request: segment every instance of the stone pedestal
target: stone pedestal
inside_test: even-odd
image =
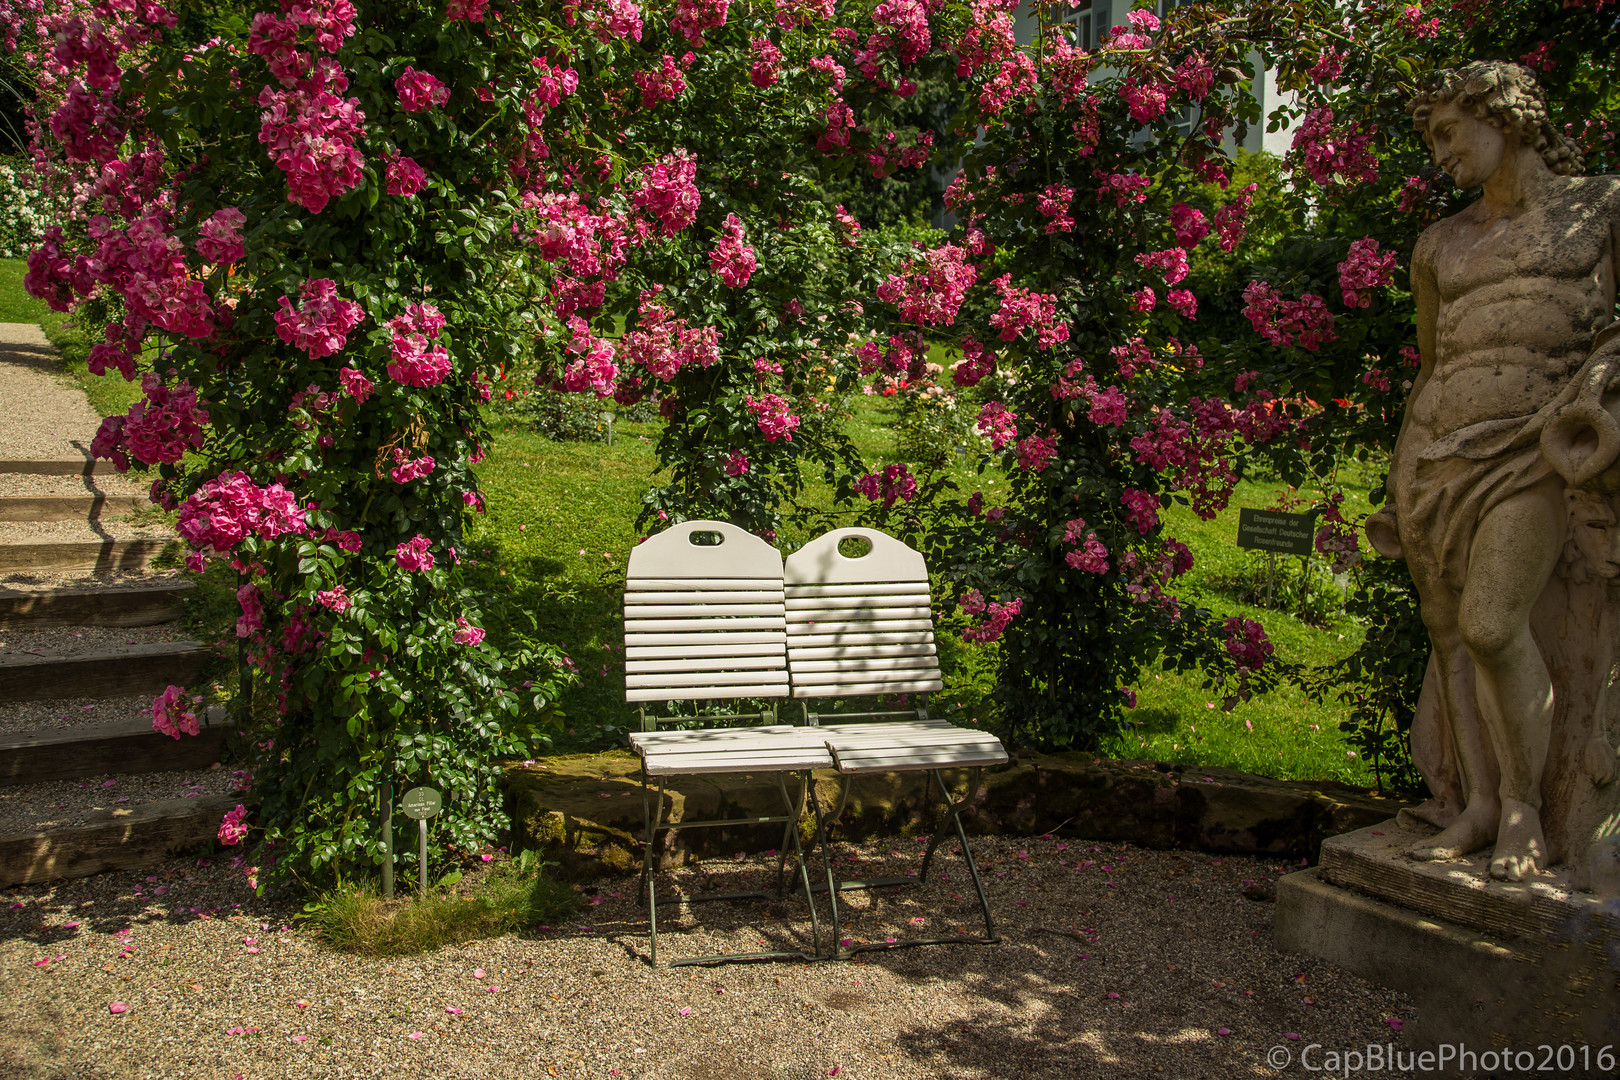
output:
[[[1459,1044],[1476,1050],[1529,1048],[1544,1044],[1620,1048],[1620,899],[1573,890],[1566,871],[1547,872],[1521,884],[1492,881],[1488,875],[1488,850],[1476,858],[1435,863],[1415,862],[1403,851],[1434,832],[1431,828],[1392,821],[1325,840],[1319,867],[1283,877],[1278,885],[1275,936],[1279,949],[1318,956],[1377,983],[1412,996],[1419,1014],[1400,1038],[1403,1045],[1420,1049]]]

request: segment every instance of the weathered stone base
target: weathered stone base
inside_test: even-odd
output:
[[[1450,1044],[1480,1051],[1567,1045],[1620,1048],[1620,937],[1612,933],[1613,912],[1587,894],[1569,894],[1547,880],[1514,893],[1500,885],[1485,887],[1465,862],[1421,865],[1392,853],[1374,870],[1375,855],[1398,828],[1392,823],[1334,839],[1324,846],[1323,866],[1284,877],[1278,882],[1275,939],[1280,950],[1316,956],[1413,998],[1418,1014],[1399,1039],[1403,1048],[1433,1049]],[[1463,916],[1505,927],[1517,895],[1526,935],[1483,930],[1362,893],[1367,884],[1400,894],[1427,897],[1426,906],[1445,888],[1474,895],[1474,903],[1456,908]],[[1335,874],[1360,878],[1356,888],[1329,881]],[[1560,1067],[1545,1075],[1587,1075],[1578,1067]],[[1449,1075],[1485,1074],[1490,1069],[1452,1070]],[[1524,1069],[1495,1070],[1496,1075],[1519,1075]]]
[[[1007,765],[983,771],[982,784],[963,816],[965,826],[975,834],[1026,835],[1056,832],[1098,840],[1294,858],[1314,857],[1323,839],[1391,816],[1400,804],[1345,785],[1279,782],[1230,770],[1111,760],[1076,753],[1053,755],[1019,754]],[[568,876],[587,877],[639,867],[644,828],[638,759],[624,752],[545,759],[534,766],[511,766],[506,778],[517,847],[540,848]],[[861,776],[831,835],[849,840],[927,833],[937,825],[940,803],[925,772]],[[762,774],[749,782],[734,776],[677,778],[669,784],[673,821],[781,813],[781,799],[771,778]],[[668,833],[659,854],[660,864],[781,845],[779,827],[737,827]],[[820,804],[829,811],[838,804],[840,779],[831,773],[815,777]],[[946,774],[956,791],[965,790],[970,778],[966,770]]]

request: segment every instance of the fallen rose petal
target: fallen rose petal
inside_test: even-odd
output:
[[[1216,1028],[1216,1034],[1219,1036],[1226,1036],[1231,1034],[1230,1029],[1224,1027]]]
[[[300,1008],[300,1009],[309,1007],[310,1003],[307,999],[300,999],[294,1002],[295,1007]]]
[[[678,1010],[680,1016],[684,1017],[690,1015],[693,1010],[689,1007],[683,1007]]]
[[[1116,1000],[1120,998],[1120,994],[1116,992],[1108,992],[1106,996],[1111,1000]]]
[[[309,1037],[306,1035],[301,1034],[292,1036],[292,1041],[299,1042],[307,1041]]]
[[[463,1014],[463,1009],[453,1006],[447,1006],[445,1010],[447,1014],[458,1016]]]
[[[486,970],[482,968],[478,968],[473,970],[473,978],[482,980],[486,974]]]
[[[420,1031],[414,1031],[406,1037],[413,1040],[418,1040],[424,1038],[425,1034]]]
[[[126,1003],[119,1001],[112,1001],[109,1006],[109,1012],[115,1015],[122,1014],[128,1011],[129,1007]]]
[[[1300,1035],[1296,1033],[1288,1032],[1284,1034],[1284,1038],[1293,1041],[1299,1041]]]
[[[1389,1017],[1384,1021],[1391,1029],[1397,1032],[1403,1030],[1404,1024],[1400,1019],[1393,1017]]]

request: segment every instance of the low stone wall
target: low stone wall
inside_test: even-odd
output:
[[[1238,854],[1263,854],[1314,861],[1324,838],[1390,819],[1403,804],[1345,784],[1278,781],[1225,769],[1103,759],[1085,753],[1019,754],[1006,765],[986,770],[962,820],[971,834],[1036,835],[1058,832],[1087,839]],[[638,761],[627,752],[549,758],[532,766],[512,765],[507,772],[508,806],[514,821],[514,849],[537,848],[556,863],[562,875],[579,879],[639,868],[644,824]],[[936,826],[941,805],[926,773],[865,775],[856,781],[846,808],[829,830],[834,840],[925,834]],[[679,778],[668,783],[674,821],[781,814],[782,800],[772,775]],[[743,825],[660,834],[659,865],[782,846],[782,826]],[[840,777],[827,772],[815,776],[818,797],[828,813],[839,802]],[[964,791],[971,773],[963,769],[945,774],[956,792]]]

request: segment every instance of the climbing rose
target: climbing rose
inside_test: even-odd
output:
[[[639,185],[631,197],[632,204],[658,218],[663,236],[674,235],[694,222],[701,197],[696,185],[696,158],[684,149],[677,149],[641,169]]]
[[[448,350],[442,345],[429,345],[429,339],[437,337],[445,322],[443,315],[432,304],[410,304],[403,315],[390,319],[391,339],[391,359],[386,369],[390,378],[404,385],[418,387],[438,386],[449,374],[452,366]]]
[[[481,643],[486,635],[484,629],[471,625],[465,617],[457,617],[456,622],[457,629],[454,631],[453,638],[456,644],[463,645],[475,646]]]
[[[1020,468],[1039,473],[1044,470],[1056,455],[1057,434],[1053,431],[1050,435],[1031,434],[1018,443],[1017,461]]]
[[[1005,603],[991,602],[980,609],[986,614],[984,621],[975,626],[971,626],[964,630],[961,635],[964,640],[982,642],[991,642],[999,640],[1003,635],[1008,624],[1020,613],[1022,606],[1022,599],[1015,599]],[[963,611],[968,611],[968,597],[963,597]],[[977,596],[976,590],[968,595]]]
[[[347,335],[364,319],[364,311],[360,304],[337,298],[335,281],[323,278],[304,281],[300,289],[301,307],[295,311],[288,296],[282,296],[279,301],[280,310],[275,315],[276,331],[281,340],[302,350],[313,360],[341,352],[345,346]]]
[[[205,483],[181,505],[177,530],[182,537],[203,555],[227,552],[251,533],[270,541],[285,533],[307,534],[308,526],[305,512],[294,495],[278,483],[260,489],[241,471],[222,474]]]
[[[800,417],[790,414],[790,404],[777,394],[765,394],[756,400],[752,395],[745,398],[746,405],[755,416],[758,429],[768,442],[781,441],[792,442],[792,432],[801,425]]]
[[[1184,203],[1178,203],[1171,210],[1171,225],[1176,234],[1178,246],[1185,249],[1192,249],[1209,233],[1210,227],[1201,210],[1191,207]]]
[[[242,613],[238,618],[235,630],[238,638],[255,638],[263,633],[263,610],[262,595],[257,587],[251,584],[243,584],[237,591],[237,599]]]
[[[374,383],[361,372],[353,368],[346,367],[339,372],[339,384],[342,392],[355,399],[358,404],[362,404],[368,399],[374,388]]]
[[[982,406],[976,424],[978,432],[991,440],[993,449],[1000,450],[1009,443],[1017,439],[1018,433],[1015,423],[1017,414],[998,401],[991,401]]]
[[[222,265],[229,264],[244,258],[245,250],[239,230],[246,220],[245,214],[237,208],[229,207],[217,211],[200,226],[196,249],[201,257],[211,263]]]
[[[1344,302],[1347,307],[1369,307],[1372,298],[1364,294],[1366,290],[1391,284],[1397,256],[1392,252],[1380,254],[1378,241],[1370,236],[1351,243],[1346,259],[1337,265]]]
[[[781,50],[766,38],[753,38],[750,43],[756,58],[750,68],[750,81],[756,87],[762,89],[767,88],[778,81],[783,58]]]
[[[747,285],[758,264],[753,249],[745,245],[743,224],[735,214],[728,214],[723,226],[724,234],[709,255],[711,270],[729,287],[743,287]]]
[[[395,86],[401,105],[406,111],[417,112],[446,104],[450,95],[449,88],[432,74],[407,66],[404,71],[395,81]]]
[[[248,833],[248,828],[243,821],[246,815],[246,808],[239,803],[233,810],[226,812],[223,818],[217,834],[218,841],[224,845],[233,846],[241,843]]]
[[[734,451],[723,456],[722,461],[724,470],[728,476],[736,476],[743,475],[748,472],[750,463],[747,454],[742,451]]]
[[[950,325],[954,322],[967,291],[978,280],[978,270],[968,261],[969,251],[952,243],[922,252],[921,257],[907,262],[900,273],[891,275],[877,289],[878,299],[898,305],[900,320],[923,325]]]
[[[687,83],[684,74],[671,55],[663,54],[659,69],[651,71],[638,71],[633,74],[633,81],[641,93],[641,104],[644,109],[651,109],[663,102],[675,100],[686,89]]]
[[[1273,652],[1273,646],[1261,625],[1257,622],[1233,616],[1225,620],[1223,627],[1226,633],[1225,648],[1241,671],[1259,671]]]
[[[413,460],[407,460],[403,450],[396,448],[394,457],[399,464],[391,470],[390,477],[397,484],[405,484],[431,473],[435,466],[435,459],[429,455]]]
[[[854,483],[855,490],[873,501],[881,500],[886,510],[896,501],[909,501],[915,496],[917,489],[916,479],[910,475],[908,466],[902,463],[888,465],[881,473],[867,473]]]
[[[314,77],[299,81],[293,90],[277,90],[268,85],[262,88],[258,102],[262,109],[259,142],[265,145],[276,165],[287,175],[289,199],[319,214],[331,199],[353,189],[364,180],[363,157],[355,145],[363,133],[364,114],[357,98],[343,99],[336,95],[348,87],[347,79],[330,58],[321,57]]]
[[[426,186],[426,174],[422,167],[413,159],[407,156],[400,156],[390,160],[386,168],[386,192],[391,195],[412,196]]]
[[[346,594],[346,586],[339,584],[331,590],[319,592],[316,597],[319,603],[340,615],[346,612],[352,605],[352,599]]]
[[[1320,296],[1306,292],[1298,301],[1284,300],[1280,292],[1264,281],[1254,281],[1247,286],[1243,295],[1245,302],[1243,314],[1248,317],[1255,330],[1275,346],[1286,347],[1294,343],[1296,336],[1301,347],[1314,352],[1323,344],[1336,340],[1335,319]]]
[[[1158,496],[1139,489],[1127,488],[1120,501],[1126,508],[1127,521],[1144,536],[1159,524],[1158,512],[1160,504]]]
[[[400,543],[396,550],[396,563],[402,569],[409,571],[428,570],[434,567],[435,559],[429,550],[433,543],[427,538],[417,534],[412,540]]]
[[[200,734],[199,720],[194,711],[187,707],[184,688],[170,684],[164,692],[154,699],[149,711],[153,719],[153,728],[156,732],[179,739],[182,733],[194,736]]]

